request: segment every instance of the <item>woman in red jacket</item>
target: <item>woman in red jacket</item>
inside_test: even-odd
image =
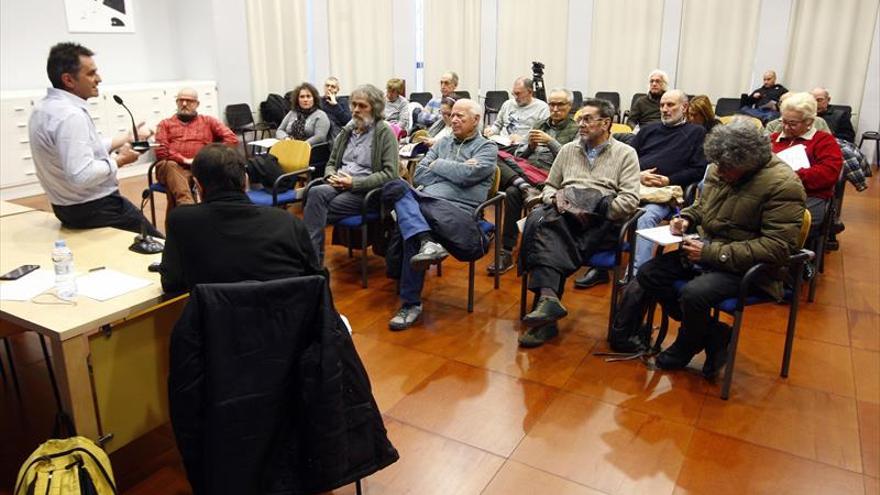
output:
[[[812,126],[816,116],[817,104],[812,95],[805,92],[791,94],[781,104],[782,131],[771,134],[772,152],[778,153],[797,145],[803,145],[810,164],[808,168],[801,168],[795,172],[802,182],[807,195],[806,205],[812,216],[812,229],[818,228],[824,216],[826,202],[832,198],[842,165],[842,156],[840,148],[834,136],[824,131],[818,131]]]

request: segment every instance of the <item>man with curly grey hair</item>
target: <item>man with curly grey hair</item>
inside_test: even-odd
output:
[[[706,139],[703,149],[710,163],[701,198],[670,222],[672,233],[685,236],[681,249],[663,254],[645,263],[623,293],[621,306],[613,325],[611,347],[621,352],[635,352],[645,345],[639,338],[641,319],[648,301],[657,299],[672,318],[682,322],[675,342],[656,357],[655,363],[660,369],[672,370],[685,368],[696,354],[705,349],[706,359],[702,371],[705,377],[713,379],[725,364],[731,331],[729,326],[710,319],[711,306],[737,294],[741,278],[749,268],[758,263],[783,264],[796,249],[805,209],[805,189],[790,167],[772,154],[768,138],[750,123],[737,121],[725,126],[716,126]],[[777,299],[782,297],[782,282],[768,277],[758,281],[759,288]],[[673,282],[687,279],[687,284],[679,291],[673,290]]]
[[[385,97],[381,90],[369,84],[356,87],[350,96],[352,119],[340,132],[336,138],[325,171],[325,183],[310,187],[304,209],[304,221],[319,261],[323,266],[324,240],[324,229],[329,218],[331,223],[360,213],[363,199],[367,192],[382,185],[398,176],[398,151],[397,140],[391,128],[384,120]]]

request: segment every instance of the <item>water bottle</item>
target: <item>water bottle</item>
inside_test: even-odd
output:
[[[71,300],[75,299],[77,291],[74,269],[73,257],[72,253],[66,244],[66,240],[55,240],[52,256],[55,274],[55,283],[56,293],[59,298],[65,300]]]

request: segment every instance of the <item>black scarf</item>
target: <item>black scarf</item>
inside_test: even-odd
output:
[[[295,110],[296,114],[296,118],[291,125],[291,129],[288,134],[297,140],[305,140],[309,137],[306,133],[305,125],[308,117],[317,110],[317,105],[313,105],[310,109],[302,109],[298,108]]]

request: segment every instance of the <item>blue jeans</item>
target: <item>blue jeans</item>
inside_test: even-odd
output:
[[[645,213],[637,220],[637,229],[645,229],[658,226],[660,222],[669,217],[672,211],[670,207],[666,205],[649,203],[643,207]],[[634,267],[634,271],[637,272],[639,267],[653,257],[654,243],[639,236],[637,236],[635,248]]]
[[[419,250],[420,244],[416,236],[421,233],[430,231],[430,227],[422,214],[417,200],[411,189],[408,189],[404,195],[394,203],[394,207],[400,232],[403,239],[403,250],[400,286],[400,298],[405,305],[415,305],[421,303],[420,295],[424,284],[425,272],[413,270],[410,264],[410,260]]]

